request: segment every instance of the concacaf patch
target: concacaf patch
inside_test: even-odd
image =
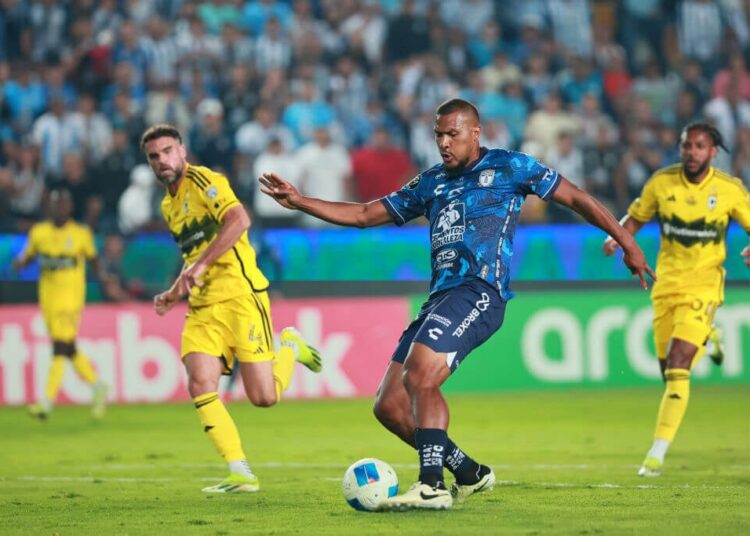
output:
[[[416,176],[410,181],[405,185],[405,188],[414,190],[418,185],[421,179],[421,174],[420,174]]]
[[[207,195],[209,199],[213,199],[217,197],[218,193],[218,192],[215,186],[210,186],[206,191],[206,195]]]

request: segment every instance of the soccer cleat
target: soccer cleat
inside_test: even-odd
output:
[[[385,499],[378,507],[378,511],[403,511],[415,509],[426,509],[439,510],[452,508],[453,500],[450,492],[442,486],[438,487],[433,487],[418,481],[410,487],[406,493]]]
[[[45,421],[49,418],[50,412],[49,410],[40,404],[33,404],[27,407],[29,415],[40,420],[41,421]]]
[[[230,493],[253,492],[258,492],[260,489],[260,484],[258,479],[255,475],[249,476],[243,474],[231,473],[230,475],[217,485],[208,487],[202,489],[202,492],[209,493]]]
[[[663,465],[662,461],[655,457],[648,456],[644,461],[638,472],[638,476],[647,477],[657,477],[661,475],[661,470]]]
[[[478,482],[471,484],[459,484],[458,482],[454,482],[450,491],[451,495],[456,502],[461,503],[468,497],[473,494],[492,490],[496,481],[495,475],[491,468],[481,464],[478,474],[479,478]]]
[[[706,351],[713,363],[718,366],[722,365],[724,358],[724,349],[722,341],[722,330],[716,326],[712,326],[712,329],[709,335],[706,346]]]
[[[93,388],[93,400],[91,412],[94,418],[99,419],[105,415],[107,397],[109,389],[105,383],[96,383]]]
[[[319,372],[322,368],[322,360],[318,350],[307,344],[303,339],[300,333],[294,327],[287,327],[282,330],[281,337],[281,344],[290,346],[295,350],[296,360],[315,373]]]

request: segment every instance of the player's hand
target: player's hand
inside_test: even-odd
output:
[[[195,287],[203,287],[204,283],[200,278],[206,270],[206,266],[200,262],[196,262],[184,269],[173,286],[181,296],[188,294],[193,295],[192,288]]]
[[[300,195],[297,188],[277,174],[270,172],[266,172],[258,179],[261,184],[261,191],[275,200],[281,205],[290,209],[295,209]]]
[[[611,238],[607,238],[602,245],[602,250],[605,255],[609,256],[613,255],[620,246],[615,240]]]
[[[14,258],[11,263],[11,267],[13,271],[18,271],[22,268],[23,268],[24,264],[20,258]]]
[[[180,298],[176,293],[172,287],[170,289],[155,296],[153,300],[154,304],[154,309],[159,316],[163,316],[173,308]]]
[[[744,258],[744,262],[747,267],[750,267],[750,246],[746,246],[741,252],[740,255]]]
[[[633,275],[639,278],[641,285],[645,291],[648,287],[648,283],[645,276],[647,273],[655,282],[657,278],[651,267],[647,263],[644,255],[641,249],[636,245],[624,251],[624,255],[623,260],[626,265]]]

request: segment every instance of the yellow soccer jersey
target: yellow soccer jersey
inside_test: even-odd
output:
[[[240,204],[225,177],[207,168],[188,164],[186,174],[174,196],[167,191],[162,201],[161,209],[170,231],[181,250],[184,261],[188,265],[194,263],[218,233],[224,216],[229,209]],[[268,281],[257,266],[255,253],[244,233],[239,240],[210,266],[202,276],[203,287],[194,287],[189,299],[190,305],[197,306],[223,301],[250,291],[262,291],[268,289]]]
[[[741,181],[718,169],[710,168],[706,177],[698,184],[690,183],[682,172],[682,164],[675,164],[656,172],[645,185],[641,194],[629,207],[628,215],[641,222],[646,222],[656,215],[661,227],[661,244],[657,260],[656,272],[658,281],[654,285],[652,293],[654,297],[713,287],[718,289],[723,299],[724,270],[722,265],[726,257],[726,233],[730,218],[735,219],[746,231],[750,232],[750,196]]]
[[[43,309],[74,310],[82,308],[85,302],[86,282],[86,261],[92,259],[97,255],[92,234],[87,226],[70,220],[60,227],[55,226],[50,220],[36,224],[31,228],[26,248],[23,254],[24,258],[38,257],[40,265],[39,292],[40,305]]]

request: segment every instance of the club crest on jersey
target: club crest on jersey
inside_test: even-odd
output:
[[[463,202],[453,201],[441,210],[437,219],[432,236],[432,248],[436,249],[448,244],[461,241],[463,240],[465,229],[465,206]]]
[[[718,200],[716,189],[715,185],[709,196],[707,201],[707,205],[709,210],[713,210],[716,208]]]
[[[66,239],[64,246],[66,250],[71,250],[73,247],[73,239],[71,236],[67,236]]]
[[[478,181],[481,186],[486,187],[491,186],[494,180],[495,175],[495,171],[492,169],[481,170]]]

